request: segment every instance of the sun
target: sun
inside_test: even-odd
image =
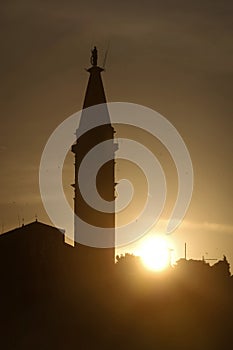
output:
[[[169,249],[168,241],[163,237],[161,236],[152,236],[145,239],[140,246],[138,250],[138,254],[141,258],[143,263],[148,269],[156,271],[160,271],[163,270],[169,266],[170,262],[170,257],[171,249]]]

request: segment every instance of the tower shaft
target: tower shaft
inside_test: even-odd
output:
[[[99,269],[107,269],[114,264],[115,260],[115,209],[114,205],[115,191],[115,167],[114,154],[115,150],[114,137],[114,129],[111,124],[107,108],[105,94],[101,76],[103,69],[97,66],[97,54],[96,47],[91,60],[93,66],[87,70],[90,74],[84,101],[82,114],[79,126],[77,130],[77,142],[73,145],[72,150],[75,156],[75,182],[74,211],[77,217],[89,225],[98,228],[96,235],[97,245],[101,246],[101,241],[98,241],[98,230],[109,230],[108,234],[109,248],[98,248],[86,245],[80,244],[80,234],[88,234],[88,232],[80,232],[79,222],[76,218],[74,230],[75,234],[75,240],[78,251],[79,260],[84,266],[94,270]],[[111,154],[111,159],[101,166],[97,174],[96,181],[96,187],[99,194],[104,200],[112,202],[113,211],[108,213],[98,208],[93,208],[86,200],[83,195],[81,185],[79,179],[79,173],[81,164],[87,154],[96,146],[108,140],[108,149],[103,150]],[[99,115],[91,112],[88,108],[100,104],[104,104]],[[101,125],[88,130],[91,122],[91,118],[100,118]],[[86,169],[85,173],[87,184],[90,178],[90,169]]]

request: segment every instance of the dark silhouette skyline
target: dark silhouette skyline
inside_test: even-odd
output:
[[[144,269],[139,258],[129,254],[118,258],[115,267],[110,271],[84,269],[83,260],[79,260],[78,249],[64,243],[62,233],[54,227],[36,221],[0,236],[0,267],[1,283],[0,294],[1,316],[0,346],[5,349],[39,349],[43,348],[68,349],[75,347],[81,349],[162,349],[166,350],[175,349],[207,350],[232,348],[233,280],[229,270],[229,264],[226,257],[211,266],[203,261],[181,259],[172,267],[161,273],[153,273]]]

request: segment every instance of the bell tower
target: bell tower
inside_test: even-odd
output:
[[[115,193],[115,168],[114,153],[117,148],[114,142],[114,129],[111,123],[106,103],[106,98],[101,75],[104,69],[98,66],[98,52],[96,47],[93,48],[91,58],[91,67],[86,71],[90,74],[86,90],[81,118],[79,126],[77,130],[77,141],[72,147],[72,151],[75,156],[75,181],[74,188],[75,192],[74,201],[74,211],[77,217],[86,223],[97,228],[96,233],[96,239],[98,243],[98,230],[109,230],[108,238],[109,244],[107,248],[101,247],[101,241],[98,248],[80,243],[80,234],[88,234],[88,232],[83,233],[77,220],[75,218],[74,227],[75,240],[79,259],[79,263],[94,271],[98,269],[108,270],[108,268],[113,266],[115,261],[115,209],[114,205]],[[112,203],[113,209],[111,212],[105,212],[92,207],[87,202],[84,197],[79,179],[79,174],[80,166],[85,156],[96,146],[107,141],[108,141],[108,146],[112,155],[110,160],[101,166],[96,177],[96,188],[99,194],[104,200]],[[88,129],[92,118],[100,118],[100,125],[84,132],[82,131]],[[99,116],[97,113],[89,113],[88,108],[101,104]],[[85,171],[85,181],[89,182],[91,170],[87,168]]]

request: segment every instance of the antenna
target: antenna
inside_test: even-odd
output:
[[[187,260],[187,245],[185,241],[185,247],[184,245],[185,253],[185,260]]]
[[[17,227],[20,227],[20,218],[19,214],[17,215],[18,219],[18,224],[19,226]]]
[[[204,254],[202,257],[202,261],[204,262],[209,261],[216,261],[219,259],[215,258],[205,258]],[[206,254],[208,254],[207,252]]]
[[[14,200],[12,203],[13,207],[14,205],[17,213],[18,225],[19,228],[20,226],[20,217],[19,212],[17,206],[17,204]]]
[[[106,63],[109,50],[110,42],[108,42],[107,48],[105,52],[103,63],[102,67],[103,67],[104,70],[105,68]]]
[[[174,250],[175,249],[169,248],[169,266],[172,267],[172,253]]]

